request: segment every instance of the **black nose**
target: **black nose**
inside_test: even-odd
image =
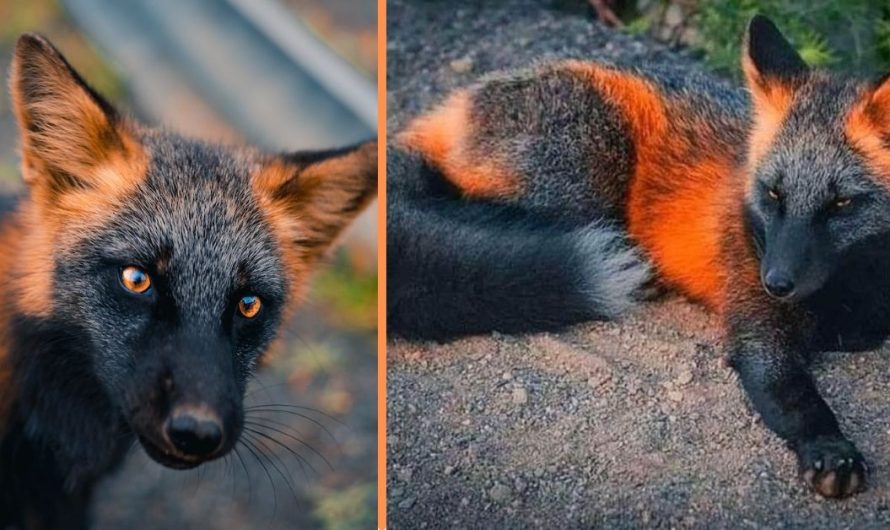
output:
[[[774,270],[769,270],[764,277],[764,287],[769,294],[777,298],[786,298],[794,292],[795,285],[792,279],[786,273]]]
[[[199,457],[206,457],[217,451],[223,443],[223,432],[220,422],[202,415],[194,415],[187,413],[181,413],[168,420],[166,428],[166,433],[170,440],[177,449],[188,456]]]

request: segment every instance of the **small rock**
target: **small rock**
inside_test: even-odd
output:
[[[526,489],[526,483],[520,479],[516,479],[514,482],[514,486],[517,492],[517,493],[522,494]]]
[[[525,388],[521,387],[517,387],[513,389],[512,400],[514,404],[521,405],[525,405],[528,401],[528,393]]]
[[[502,379],[506,381],[509,381],[513,379],[513,375],[511,371],[507,371],[502,374]]]
[[[453,474],[455,470],[455,467],[449,465],[444,468],[444,471],[443,471],[446,476],[449,476]]]
[[[465,74],[470,72],[474,69],[474,64],[473,60],[469,57],[462,57],[464,58],[452,60],[449,64],[452,71],[459,74]]]
[[[409,468],[406,468],[399,471],[398,475],[399,481],[406,483],[410,482],[413,475],[413,470]]]
[[[469,505],[470,503],[470,502],[469,498],[465,497],[461,499],[460,504],[465,507]]]
[[[683,393],[679,391],[675,390],[674,390],[667,392],[667,396],[671,401],[678,402],[682,401],[683,397]]]
[[[685,386],[692,382],[694,376],[692,372],[688,369],[683,369],[678,375],[676,379],[675,378],[675,383],[680,386]]]
[[[489,496],[494,502],[501,503],[505,503],[509,501],[512,495],[512,492],[508,486],[501,484],[496,484],[489,492]]]
[[[411,509],[414,505],[416,501],[417,500],[413,497],[409,497],[400,502],[398,505],[399,508],[404,510]]]

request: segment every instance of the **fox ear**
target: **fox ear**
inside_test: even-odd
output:
[[[368,142],[337,150],[292,153],[278,157],[265,164],[253,178],[253,186],[266,211],[271,213],[272,221],[279,233],[303,256],[316,257],[323,254],[350,223],[377,194],[377,141]]]
[[[66,60],[45,38],[35,34],[24,34],[17,40],[11,69],[10,90],[20,132],[23,174],[28,185],[48,184],[51,189],[59,191],[72,187],[83,188],[95,187],[96,179],[108,180],[121,172],[97,171],[103,164],[124,162],[138,156],[142,151],[134,139],[126,130],[115,109],[83,81]]]
[[[755,104],[770,103],[781,108],[788,104],[792,93],[806,78],[810,69],[794,48],[785,38],[771,20],[761,15],[755,15],[749,23],[744,40],[742,63],[748,86],[755,100]]]
[[[870,119],[881,129],[890,133],[890,72],[878,80],[870,94],[865,109],[870,115]]]

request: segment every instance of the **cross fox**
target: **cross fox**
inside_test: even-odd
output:
[[[376,141],[338,150],[268,154],[249,148],[230,148],[207,144],[141,125],[120,113],[83,81],[58,51],[43,37],[26,33],[16,43],[10,76],[12,101],[20,132],[22,171],[28,194],[6,209],[0,227],[0,299],[4,308],[0,329],[0,528],[86,528],[90,492],[97,480],[115,467],[135,439],[155,461],[175,469],[190,468],[227,454],[238,442],[244,423],[243,397],[248,379],[286,317],[302,296],[308,277],[340,233],[375,195],[377,175]]]
[[[756,411],[796,454],[802,478],[820,495],[843,498],[864,488],[867,468],[859,451],[843,434],[833,412],[819,394],[807,366],[813,353],[826,350],[852,351],[877,348],[890,333],[890,139],[890,78],[862,80],[810,69],[769,19],[756,15],[747,26],[742,61],[747,91],[700,75],[681,78],[657,67],[640,69],[576,60],[542,63],[525,70],[496,74],[454,93],[434,109],[408,123],[389,150],[388,319],[391,332],[405,337],[442,340],[471,333],[549,330],[580,321],[616,317],[651,290],[651,277],[722,315],[728,357]]]

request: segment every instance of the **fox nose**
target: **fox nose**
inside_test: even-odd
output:
[[[183,454],[193,457],[207,457],[218,451],[223,443],[223,429],[220,420],[214,415],[201,411],[184,409],[176,411],[167,422],[165,429],[166,434],[172,444]]]
[[[763,281],[764,286],[768,294],[772,296],[780,299],[789,297],[793,292],[795,288],[795,284],[788,274],[775,270],[769,270],[766,274]]]

